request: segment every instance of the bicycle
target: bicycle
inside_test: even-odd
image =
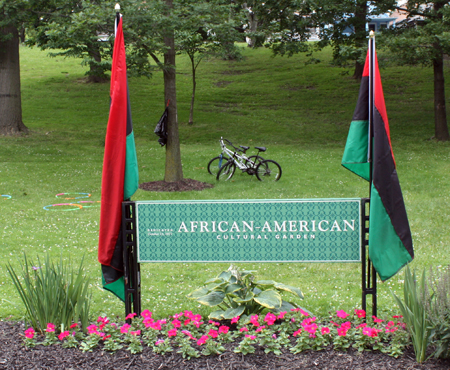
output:
[[[266,151],[266,147],[254,147],[258,150],[258,154],[247,157],[245,154],[250,147],[240,145],[240,148],[235,147],[230,141],[221,137],[220,142],[222,151],[221,155],[212,159],[208,165],[208,169],[209,173],[213,174],[217,171],[216,179],[226,181],[232,178],[237,167],[241,170],[249,175],[256,175],[259,181],[271,180],[278,181],[282,174],[281,166],[276,162],[272,160],[263,158],[259,154]],[[233,151],[227,148],[227,144],[235,150]],[[224,164],[223,161],[227,158],[228,158]]]

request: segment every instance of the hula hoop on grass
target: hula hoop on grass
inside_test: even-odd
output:
[[[59,204],[55,204],[44,206],[43,209],[46,210],[50,211],[51,210],[49,207],[67,206],[73,206],[76,208],[64,209],[56,209],[58,208],[53,209],[54,211],[58,210],[63,211],[70,211],[77,210],[83,208],[81,205],[72,203],[61,203]]]
[[[13,197],[10,195],[1,195],[1,197],[3,197],[5,199],[10,199]]]
[[[60,193],[56,195],[56,198],[65,199],[65,200],[78,199],[87,198],[91,197],[91,194],[89,193],[73,192],[75,193]],[[63,195],[81,195],[83,196],[72,197],[68,197],[62,198]]]
[[[90,208],[99,206],[99,204],[94,204],[96,203],[100,203],[100,201],[78,201],[75,203],[83,203],[82,209],[83,208]],[[93,205],[83,205],[86,203],[90,203]]]

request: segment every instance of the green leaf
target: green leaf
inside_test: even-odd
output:
[[[223,315],[225,311],[221,310],[218,310],[211,312],[208,317],[208,318],[212,319],[221,320],[223,319]]]
[[[254,294],[252,292],[248,292],[244,298],[238,297],[233,299],[234,302],[239,303],[243,303],[251,301],[254,297]]]
[[[254,297],[254,300],[261,305],[270,309],[273,309],[281,307],[282,299],[280,295],[277,291],[273,290],[266,290],[262,292],[259,295]]]
[[[205,284],[207,284],[214,283],[219,284],[223,282],[223,280],[217,277],[215,278],[213,278],[206,281]]]
[[[231,319],[237,316],[241,316],[245,309],[245,305],[244,307],[243,305],[236,308],[231,308],[226,310],[223,314],[223,319]]]
[[[223,301],[225,297],[225,293],[223,292],[212,292],[210,293],[197,299],[199,303],[212,307],[212,306],[216,306],[223,302]]]
[[[224,289],[228,284],[227,282],[223,282],[219,284],[213,283],[209,284],[205,287],[210,291],[219,290],[224,290]]]
[[[197,299],[204,296],[209,293],[209,290],[204,287],[202,287],[193,291],[187,295],[187,298],[192,299]]]
[[[219,274],[218,278],[222,279],[226,281],[229,281],[232,275],[230,271],[224,271]]]
[[[282,300],[281,306],[280,307],[275,309],[274,312],[275,313],[279,313],[284,311],[285,312],[291,312],[291,308],[292,309],[297,307],[295,306],[289,302]]]
[[[243,288],[241,285],[235,284],[231,284],[226,287],[225,292],[227,294],[234,292]]]
[[[304,297],[300,289],[295,287],[289,286],[282,283],[275,283],[275,288],[278,289],[286,291],[294,294],[303,299]]]
[[[266,287],[275,286],[276,282],[272,280],[260,280],[256,282],[255,285],[258,285]]]

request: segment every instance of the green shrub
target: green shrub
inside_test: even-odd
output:
[[[429,292],[426,297],[425,304],[429,320],[430,320],[431,336],[430,340],[435,347],[434,357],[439,358],[450,358],[450,266],[447,266],[444,270],[435,272],[431,267],[429,277],[427,280],[427,285]]]
[[[284,301],[280,293],[283,292],[289,292],[302,299],[304,298],[300,289],[270,280],[266,280],[254,281],[255,277],[251,271],[240,270],[232,264],[229,269],[220,273],[217,277],[209,280],[205,282],[205,286],[191,292],[187,297],[196,300],[200,303],[212,307],[220,307],[208,316],[213,319],[230,319],[237,316],[244,317],[248,317],[253,314],[257,314],[266,309],[272,312],[290,311],[292,309],[298,307],[295,303]]]
[[[417,283],[415,271],[412,274],[408,266],[405,269],[404,296],[404,302],[393,293],[394,297],[398,304],[404,319],[404,321],[410,334],[417,361],[419,364],[426,360],[426,351],[428,346],[430,334],[429,321],[426,308],[424,302],[426,300],[427,292],[427,286],[425,276],[425,271],[423,272],[420,284]]]
[[[38,257],[37,264],[29,262],[24,252],[24,260],[21,264],[23,275],[20,279],[10,263],[6,267],[21,298],[26,309],[26,320],[37,330],[43,332],[48,323],[53,323],[57,328],[61,328],[61,332],[69,328],[71,324],[80,322],[85,332],[89,318],[90,301],[91,295],[88,291],[89,285],[89,278],[84,274],[83,259],[77,269],[71,268],[70,263],[66,264],[61,256],[57,265],[52,262],[47,254],[43,264]]]

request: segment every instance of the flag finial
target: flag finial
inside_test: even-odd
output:
[[[116,12],[119,12],[120,10],[120,4],[118,3],[116,3],[115,8]]]
[[[373,38],[375,35],[375,33],[372,29],[369,33],[370,38]],[[117,3],[116,7],[118,5]]]

